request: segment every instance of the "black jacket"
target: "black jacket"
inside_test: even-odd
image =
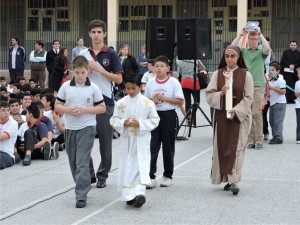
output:
[[[124,60],[122,64],[123,70],[123,76],[132,73],[137,73],[138,75],[139,71],[139,67],[136,60],[134,56],[130,55],[127,55],[129,56]]]
[[[53,50],[52,48],[51,51],[50,49],[47,53],[46,60],[47,71],[48,70],[50,74],[52,73],[54,69],[55,59],[59,54],[56,54]]]

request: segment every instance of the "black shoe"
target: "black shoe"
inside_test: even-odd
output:
[[[228,182],[224,187],[224,191],[229,191],[231,186]]]
[[[96,181],[96,177],[91,177],[91,184],[96,183],[97,179]]]
[[[284,142],[281,140],[277,139],[273,139],[271,140],[270,140],[269,144],[281,144]]]
[[[25,155],[25,159],[24,157],[22,164],[23,166],[27,166],[31,164],[31,156],[29,155]]]
[[[15,159],[14,163],[17,164],[22,160],[20,156],[16,151],[14,154]]]
[[[240,190],[237,184],[231,184],[230,189],[233,194],[233,195],[237,195],[238,194]]]
[[[86,200],[78,200],[76,203],[76,208],[84,208],[86,205]]]
[[[135,202],[135,198],[131,200],[126,202],[127,205],[132,205],[130,206],[134,205]]]
[[[144,195],[138,195],[135,197],[135,201],[133,205],[134,208],[140,208],[146,201],[146,199]]]
[[[44,160],[49,160],[51,156],[51,146],[49,142],[47,141],[46,141],[43,146],[43,150]]]
[[[96,185],[97,188],[102,188],[106,187],[106,180],[100,179],[98,179],[98,181]]]

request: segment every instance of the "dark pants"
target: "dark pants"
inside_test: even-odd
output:
[[[267,115],[270,104],[270,103],[268,100],[267,103],[264,108],[264,110],[262,110],[263,118],[263,133],[264,135],[269,134],[268,127],[268,120]]]
[[[48,88],[52,88],[52,71],[48,71]]]
[[[60,144],[63,144],[65,141],[64,134],[60,134],[57,138],[53,138],[51,142],[51,144],[55,144],[53,143],[57,142]]]
[[[37,81],[43,91],[45,88],[45,82],[46,76],[46,72],[44,69],[43,71],[31,70],[31,78]]]
[[[292,88],[293,89],[295,89],[295,84],[297,80],[297,79],[294,73],[292,73],[284,72],[283,75],[285,82],[286,80],[286,85]],[[295,95],[294,91],[293,91],[288,88],[286,88],[286,95],[285,93],[286,97],[287,103],[294,103],[295,97],[296,99]]]
[[[300,141],[300,108],[296,108],[295,111],[296,109],[296,118],[297,122],[296,135],[296,140],[299,141]]]
[[[12,81],[16,81],[16,78],[22,76],[23,78],[24,74],[24,70],[20,70],[22,71],[13,69],[11,70],[9,70],[10,80]]]
[[[97,114],[96,116],[97,124],[96,128],[99,140],[100,150],[101,162],[98,168],[96,175],[95,174],[92,156],[90,159],[90,173],[91,177],[95,177],[95,176],[99,179],[106,180],[110,171],[112,162],[112,148],[113,132],[113,128],[110,124],[110,118],[112,117],[114,109],[114,106],[106,105],[106,112],[102,114]]]
[[[10,167],[14,164],[14,160],[8,153],[0,151],[0,169],[4,169]]]
[[[177,114],[174,109],[169,111],[158,111],[158,113],[160,120],[158,127],[154,129],[151,133],[151,138],[150,149],[151,153],[150,176],[151,179],[155,179],[155,174],[157,170],[157,160],[160,149],[162,143],[163,158],[164,170],[163,176],[172,179],[173,172],[174,168],[175,142],[178,126],[179,127]]]
[[[193,97],[194,103],[200,103],[200,90],[196,90],[195,92],[191,89],[186,88],[182,88],[184,96],[185,102],[185,108],[186,112],[188,111],[191,106],[191,94]],[[190,112],[189,115],[191,112],[190,110]]]
[[[24,159],[27,149],[31,151],[31,158],[34,159],[44,159],[44,156],[41,150],[42,149],[36,149],[34,148],[35,144],[39,142],[33,130],[29,129],[25,131],[24,136],[24,142],[22,142],[19,136],[18,137],[16,143],[17,151],[21,158]],[[20,145],[24,144],[24,148],[22,149],[20,149]]]

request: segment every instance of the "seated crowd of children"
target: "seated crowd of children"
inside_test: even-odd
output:
[[[30,165],[32,159],[42,159],[47,160],[59,158],[59,151],[63,151],[64,141],[64,115],[61,115],[54,111],[55,98],[51,89],[47,88],[42,91],[34,79],[30,79],[28,84],[24,77],[18,77],[15,82],[6,83],[5,77],[0,77],[1,83],[0,89],[1,91],[0,128],[0,137],[1,143],[0,152],[1,156],[0,165],[2,169],[12,166],[14,163],[18,163],[22,160],[22,165],[26,166]]]

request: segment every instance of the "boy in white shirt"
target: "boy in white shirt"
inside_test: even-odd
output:
[[[286,99],[285,95],[286,91],[286,83],[283,77],[280,73],[280,66],[279,62],[273,60],[270,64],[270,70],[271,76],[270,74],[271,79],[267,88],[269,92],[270,99],[270,103],[269,122],[272,129],[272,133],[273,137],[270,141],[269,144],[282,144],[283,142],[283,133],[282,135],[283,127],[283,123],[285,115],[286,107]]]
[[[300,144],[300,67],[299,67],[296,69],[299,80],[296,82],[295,87],[295,96],[297,97],[295,101],[296,118],[297,122],[296,135],[296,143],[299,144]]]
[[[66,151],[68,155],[71,172],[74,180],[76,184],[75,188],[76,200],[76,208],[84,208],[86,205],[87,194],[91,188],[91,178],[89,170],[89,166],[92,148],[94,143],[94,138],[96,134],[96,114],[100,114],[105,112],[106,108],[104,103],[102,94],[98,87],[87,78],[89,68],[89,64],[87,60],[84,56],[76,56],[72,62],[74,75],[74,79],[71,80],[64,83],[59,90],[55,104],[56,111],[62,114],[65,113],[65,121],[66,119],[65,129]]]

